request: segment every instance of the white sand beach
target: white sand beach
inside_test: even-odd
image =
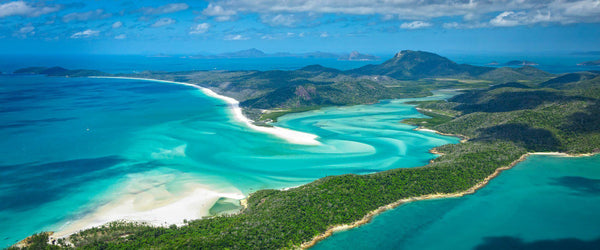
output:
[[[123,189],[119,193],[114,200],[110,199],[105,203],[96,208],[90,213],[68,223],[54,233],[52,238],[63,238],[82,230],[103,225],[115,221],[126,221],[147,223],[154,226],[183,225],[183,221],[197,219],[210,215],[209,211],[219,198],[244,199],[245,195],[239,190],[221,190],[193,182],[182,183],[185,193],[172,193],[165,184],[169,178],[168,176],[149,177],[145,176],[132,176]],[[128,79],[170,83],[190,86],[199,89],[206,95],[223,100],[228,104],[235,119],[243,123],[250,128],[265,133],[271,134],[286,140],[291,143],[307,145],[319,145],[315,135],[278,127],[263,127],[254,125],[251,120],[244,116],[237,100],[232,98],[220,95],[209,89],[192,84],[170,81],[123,77],[92,77],[97,78]],[[171,153],[184,154],[186,145],[182,145],[174,149]]]
[[[194,84],[171,81],[142,78],[128,77],[89,77],[93,78],[122,79],[140,80],[169,83],[184,85],[193,87],[199,89],[208,96],[220,99],[226,102],[229,106],[235,119],[238,121],[243,123],[250,128],[257,131],[274,135],[291,143],[306,145],[320,145],[321,143],[316,140],[319,136],[312,134],[275,126],[271,127],[266,127],[254,125],[253,121],[244,116],[237,100],[233,98],[217,94],[217,93],[209,89]]]
[[[175,194],[170,192],[164,185],[160,185],[147,189],[136,187],[141,182],[131,183],[126,189],[125,194],[121,196],[116,200],[112,200],[96,209],[91,213],[86,215],[82,218],[70,222],[53,234],[53,238],[60,238],[68,236],[81,230],[99,226],[115,221],[122,221],[141,222],[156,226],[183,225],[185,220],[189,220],[198,219],[210,215],[209,210],[219,198],[243,199],[245,196],[240,192],[224,192],[216,191],[196,183],[186,183],[185,186],[187,191],[182,194]]]

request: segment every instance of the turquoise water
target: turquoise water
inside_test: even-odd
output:
[[[474,194],[459,198],[431,200],[409,203],[377,216],[370,224],[348,231],[337,233],[317,245],[312,249],[506,249],[599,249],[600,245],[600,171],[600,156],[574,158],[547,156],[531,156],[527,160],[504,172]]]
[[[339,108],[331,108],[283,117],[279,125],[318,135],[322,145],[312,146],[290,144],[279,138],[251,130],[233,119],[227,107],[222,101],[205,96],[195,88],[172,84],[130,80],[74,78],[60,78],[1,75],[0,80],[0,200],[0,247],[10,245],[31,234],[43,230],[62,231],[82,221],[98,222],[115,215],[106,212],[108,208],[132,209],[151,219],[156,211],[169,211],[169,204],[178,204],[190,197],[194,198],[193,210],[208,210],[212,204],[197,203],[199,199],[214,195],[230,198],[240,197],[259,189],[297,186],[325,176],[352,173],[364,174],[394,168],[422,166],[435,157],[427,151],[435,146],[458,142],[457,138],[442,136],[433,133],[413,131],[414,127],[400,124],[399,120],[410,117],[423,117],[410,106],[398,101],[384,101],[378,104]],[[432,98],[443,98],[453,93],[441,93]]]

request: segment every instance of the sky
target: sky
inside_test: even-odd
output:
[[[387,54],[406,49],[440,52],[473,53],[546,53],[585,51],[600,51],[600,0],[320,0],[226,0],[204,1],[122,1],[102,0],[72,1],[66,0],[28,1],[0,0],[0,54],[188,54],[211,54],[256,48],[268,53],[283,52],[301,53],[314,51],[341,52],[357,51],[374,54]]]

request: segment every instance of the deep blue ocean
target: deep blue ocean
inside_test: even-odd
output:
[[[147,70],[156,71],[218,70],[295,70],[311,64],[317,64],[342,70],[357,68],[369,64],[379,64],[391,58],[393,54],[387,55],[377,55],[382,59],[378,61],[341,61],[334,58],[253,58],[219,59],[194,59],[183,56],[159,57],[154,57],[138,55],[13,55],[0,55],[0,72],[10,73],[20,68],[35,66],[44,66],[48,67],[59,66],[70,69],[92,69],[104,71],[110,73],[133,73]],[[514,60],[525,60],[538,63],[537,68],[553,73],[561,73],[591,70],[600,70],[599,66],[578,66],[577,64],[585,61],[598,60],[600,56],[594,55],[562,54],[534,54],[530,55],[512,54],[497,54],[469,55],[452,53],[440,54],[458,63],[462,63],[483,66],[497,61],[500,65],[494,67],[501,67],[501,64]]]
[[[364,174],[395,168],[423,166],[435,156],[427,152],[434,146],[459,142],[457,138],[419,131],[398,122],[406,118],[423,116],[402,100],[386,100],[377,104],[323,109],[284,116],[277,125],[318,135],[321,146],[295,145],[268,134],[257,132],[235,120],[225,102],[207,96],[195,88],[172,84],[131,80],[50,77],[2,74],[0,78],[0,223],[0,247],[6,247],[31,234],[42,230],[68,233],[79,228],[118,219],[127,219],[181,223],[183,219],[213,214],[218,206],[228,202],[235,205],[237,200],[258,189],[294,187],[325,176],[349,173]],[[594,212],[600,210],[600,161],[599,157],[575,158],[536,156],[505,172],[476,194],[462,198],[417,202],[401,206],[376,218],[372,223],[360,228],[336,234],[315,248],[337,248],[470,249],[476,247],[502,246],[500,240],[519,246],[531,246],[544,241],[574,241],[587,245],[600,237],[600,217]],[[100,70],[113,73],[129,73],[147,70],[170,71],[197,70],[244,70],[297,69],[310,64],[319,64],[340,69],[350,69],[377,62],[351,62],[332,59],[278,58],[242,59],[201,59],[128,56],[5,56],[0,58],[0,72],[10,72],[26,66],[57,66]],[[456,62],[483,65],[492,61],[527,60],[540,63],[539,68],[557,73],[590,69],[574,64],[595,58],[568,55],[519,58],[512,56],[469,56],[449,55]],[[456,93],[439,91],[435,96],[423,99],[444,99]]]

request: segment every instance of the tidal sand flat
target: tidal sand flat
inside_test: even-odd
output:
[[[6,153],[0,160],[0,170],[4,181],[0,185],[0,198],[4,201],[0,206],[0,238],[2,246],[8,246],[33,233],[45,230],[66,234],[82,228],[120,219],[142,221],[163,225],[183,223],[183,219],[193,219],[219,212],[225,205],[218,201],[240,199],[259,189],[295,187],[325,176],[351,173],[364,174],[394,168],[423,166],[435,156],[427,150],[440,145],[459,142],[457,138],[426,132],[413,131],[414,127],[399,123],[403,118],[422,117],[413,107],[396,100],[385,101],[372,105],[324,109],[306,113],[284,116],[276,126],[318,136],[318,145],[297,144],[268,133],[257,131],[235,117],[228,102],[208,96],[195,88],[177,84],[124,79],[56,78],[37,76],[4,76],[2,80],[0,115],[2,122],[0,148]]]
[[[598,246],[600,239],[600,220],[596,214],[600,209],[600,156],[580,157],[567,157],[544,155],[532,155],[511,169],[505,171],[476,193],[464,197],[422,201],[408,203],[375,217],[371,223],[355,229],[335,234],[316,245],[313,249],[338,249],[343,248],[378,249],[548,249],[568,249],[579,245],[583,249],[593,249]]]

